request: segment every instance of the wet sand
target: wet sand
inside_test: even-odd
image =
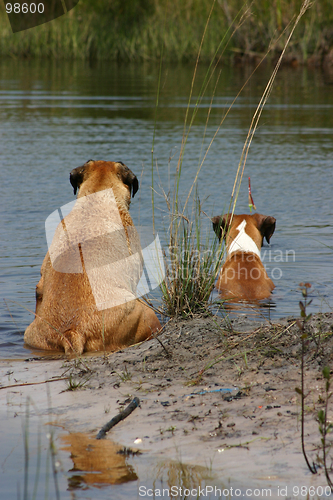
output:
[[[170,322],[158,339],[154,339],[112,354],[88,355],[78,359],[43,358],[36,354],[23,361],[0,361],[0,399],[2,408],[15,405],[16,414],[24,413],[27,395],[31,398],[40,415],[63,427],[69,434],[80,432],[94,436],[103,425],[126,406],[135,396],[141,400],[141,406],[109,432],[106,438],[133,450],[139,450],[159,460],[174,460],[191,465],[200,465],[212,470],[214,477],[228,487],[270,489],[270,498],[305,498],[295,494],[298,487],[327,486],[323,469],[319,467],[317,475],[312,475],[306,465],[301,448],[300,397],[294,389],[301,386],[301,349],[300,334],[295,318],[287,318],[275,323],[256,324],[243,318],[226,323],[221,318],[197,318],[187,321]],[[322,456],[317,418],[318,410],[324,408],[325,386],[321,372],[325,365],[333,366],[333,314],[319,314],[312,317],[306,328],[308,333],[305,361],[306,410],[305,421],[306,448],[311,463]],[[330,404],[329,415],[333,419],[333,399]],[[46,385],[50,390],[51,409],[47,396]],[[76,390],[68,390],[71,381],[72,386],[79,385]]]

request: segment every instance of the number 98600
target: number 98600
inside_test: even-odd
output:
[[[33,3],[23,3],[22,5],[19,3],[6,3],[5,7],[6,9],[7,14],[16,13],[14,14],[19,14],[21,13],[26,14],[28,13],[35,14],[36,12],[41,14],[44,13],[44,4],[42,3],[37,3],[39,4]]]

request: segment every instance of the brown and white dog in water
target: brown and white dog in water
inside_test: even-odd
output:
[[[276,220],[274,217],[262,215],[256,213],[252,215],[234,215],[228,214],[221,216],[212,217],[213,228],[219,239],[226,237],[227,257],[219,276],[216,286],[224,299],[233,300],[257,301],[269,298],[275,286],[271,279],[269,278],[261,260],[260,251],[265,237],[268,243],[275,230]]]
[[[80,354],[87,351],[96,351],[103,350],[114,351],[146,339],[161,328],[160,322],[152,309],[136,298],[136,288],[143,271],[143,259],[139,238],[129,214],[130,198],[138,191],[138,180],[128,167],[119,162],[96,161],[90,160],[81,167],[73,169],[70,174],[70,181],[74,189],[74,195],[78,191],[77,201],[61,208],[65,216],[57,226],[51,244],[41,267],[41,278],[36,288],[36,312],[34,320],[25,331],[24,340],[30,346],[41,349],[56,350]]]

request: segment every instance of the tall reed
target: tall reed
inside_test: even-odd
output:
[[[179,315],[190,316],[197,312],[207,311],[216,276],[223,256],[223,246],[207,236],[205,242],[202,237],[202,210],[197,190],[197,182],[199,173],[203,166],[205,159],[217,132],[214,135],[202,157],[200,156],[196,175],[193,183],[189,190],[183,209],[181,205],[179,188],[182,172],[182,165],[186,148],[187,139],[194,121],[197,109],[207,87],[205,83],[211,78],[217,66],[209,66],[191,116],[190,111],[192,96],[192,91],[203,44],[210,23],[215,1],[208,17],[199,49],[187,108],[184,121],[184,129],[177,166],[174,179],[174,185],[172,198],[166,196],[170,221],[168,231],[168,251],[165,255],[166,265],[166,278],[161,287],[166,310],[169,315]],[[248,155],[250,146],[264,106],[272,90],[273,84],[289,43],[300,20],[311,5],[310,0],[304,0],[297,18],[288,26],[289,30],[283,49],[256,109],[251,122],[236,174],[228,212],[234,213]],[[249,10],[245,10],[232,21],[237,28],[230,31],[229,36],[223,37],[219,45],[223,49],[219,55],[221,57],[233,36],[238,33],[236,21],[245,19]],[[190,217],[186,210],[190,199],[192,199],[192,212]],[[222,118],[217,130],[219,131],[227,115],[227,112]],[[209,108],[204,132],[205,136],[210,114]],[[154,163],[152,160],[152,182],[153,176]],[[211,101],[211,106],[214,98],[213,94]]]

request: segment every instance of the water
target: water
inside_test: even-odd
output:
[[[222,489],[228,486],[206,467],[195,465],[187,465],[178,461],[157,459],[148,453],[135,454],[139,451],[133,448],[134,453],[124,451],[124,447],[108,439],[97,441],[94,435],[82,433],[67,433],[60,424],[46,424],[30,400],[25,409],[12,408],[10,402],[6,411],[0,411],[1,419],[4,424],[0,430],[1,442],[0,477],[2,498],[35,498],[36,500],[55,499],[85,500],[137,498],[141,496],[151,497],[151,490],[173,489],[176,493],[186,488],[191,490],[208,487],[208,492],[216,485]],[[167,495],[163,497],[178,499],[183,498],[182,494]],[[213,499],[216,495],[206,494],[207,498]]]
[[[307,495],[303,492],[313,491],[310,496],[314,499],[332,499],[332,494],[323,477],[315,478],[306,473],[299,479],[290,469],[290,465],[283,464],[278,475],[266,475],[257,469],[253,476],[245,474],[236,466],[233,477],[229,477],[229,470],[223,460],[217,458],[214,444],[212,448],[211,461],[204,465],[188,464],[182,460],[180,451],[175,441],[175,459],[163,458],[163,451],[158,458],[147,451],[140,454],[134,444],[130,450],[115,442],[109,436],[104,440],[95,440],[95,434],[67,431],[65,423],[49,410],[47,419],[44,411],[30,400],[18,404],[18,397],[9,392],[6,408],[2,407],[0,413],[2,425],[0,429],[1,448],[0,469],[1,498],[8,499],[33,498],[37,500],[57,500],[103,500],[110,499],[114,500],[146,498],[183,499],[195,500],[199,498],[223,500],[238,497],[246,499],[255,498],[289,498],[302,499]],[[219,448],[217,453],[221,452],[232,453]],[[228,455],[225,460],[236,460]],[[191,460],[204,462],[197,457]],[[277,468],[272,460],[272,469]]]
[[[33,319],[35,287],[39,279],[40,266],[47,250],[44,225],[47,215],[75,198],[68,178],[70,170],[90,159],[122,160],[140,179],[140,189],[133,201],[131,213],[136,224],[151,225],[151,153],[156,115],[154,151],[155,172],[154,177],[157,228],[163,239],[168,222],[163,194],[171,190],[179,153],[193,70],[191,66],[163,65],[158,110],[156,104],[158,65],[119,65],[108,63],[93,65],[82,63],[14,61],[1,61],[0,72],[0,181],[2,216],[0,226],[0,298],[0,357],[5,358],[23,358],[32,352],[23,345],[23,331]],[[333,303],[332,279],[333,231],[332,212],[333,94],[331,86],[325,83],[325,76],[316,70],[282,68],[277,77],[272,94],[264,110],[250,150],[235,213],[248,213],[247,177],[251,176],[252,192],[258,212],[277,218],[277,229],[271,240],[271,247],[263,247],[262,255],[276,286],[273,297],[274,307],[270,312],[272,319],[300,313],[298,283],[308,281],[314,286],[312,312],[331,311]],[[252,116],[270,75],[269,68],[264,68],[254,75],[233,106],[211,145],[199,176],[198,190],[203,210],[210,216],[223,213],[228,206],[235,175]],[[186,146],[180,190],[183,202],[198,165],[229,106],[250,74],[251,69],[223,68],[216,89],[206,133],[205,126],[215,85],[214,78],[209,84],[193,124]],[[204,79],[206,68],[199,68],[193,92],[194,104]],[[207,219],[207,231],[212,231]]]

